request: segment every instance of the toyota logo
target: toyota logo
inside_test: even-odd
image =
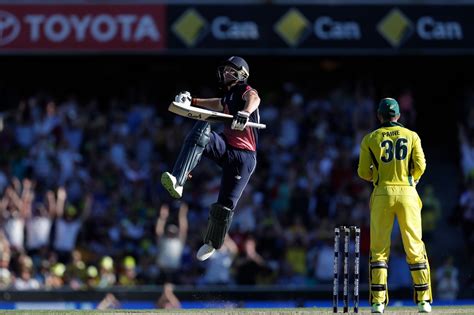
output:
[[[0,46],[4,46],[8,44],[16,39],[20,32],[20,24],[16,16],[8,12],[4,11],[0,11]]]

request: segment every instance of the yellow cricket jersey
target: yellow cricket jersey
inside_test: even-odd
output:
[[[410,130],[395,122],[386,122],[381,127],[366,135],[363,139],[361,143],[358,171],[358,175],[365,180],[372,181],[375,187],[398,186],[415,186],[415,181],[418,181],[424,172],[426,167],[426,162],[420,139],[417,133]]]

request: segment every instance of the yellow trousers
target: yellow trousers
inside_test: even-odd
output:
[[[371,291],[370,298],[370,303],[388,303],[387,268],[390,252],[392,226],[396,215],[399,225],[404,249],[414,284],[414,298],[415,302],[424,300],[432,302],[430,272],[428,260],[424,244],[422,240],[421,213],[422,204],[415,187],[393,186],[389,187],[376,187],[371,197],[370,206],[370,276],[370,287]]]

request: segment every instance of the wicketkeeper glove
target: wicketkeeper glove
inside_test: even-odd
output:
[[[175,97],[175,102],[182,103],[187,106],[190,106],[191,104],[192,98],[190,92],[186,91],[182,91],[177,95]]]
[[[231,125],[231,129],[241,131],[245,129],[245,127],[249,120],[250,113],[245,111],[238,111],[237,115],[235,115]]]

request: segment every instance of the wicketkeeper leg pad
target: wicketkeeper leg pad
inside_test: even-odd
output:
[[[233,215],[234,214],[233,210],[217,203],[216,203],[211,205],[211,206],[206,233],[204,239],[204,243],[208,243],[211,242],[211,244],[214,248],[219,249],[222,245],[224,241],[225,236],[229,229],[232,221]]]
[[[209,143],[211,130],[209,123],[202,121],[197,121],[190,132],[187,136],[173,169],[172,174],[176,177],[178,186],[179,185],[183,187],[190,173],[198,163],[207,144]]]
[[[377,261],[373,262],[370,262],[370,304],[379,303],[387,305],[388,303],[388,297],[387,276],[388,266],[385,261]]]
[[[421,263],[409,264],[410,271],[412,276],[414,288],[414,299],[415,303],[422,301],[428,301],[432,304],[432,299],[430,275],[430,271],[428,262],[423,262]]]

